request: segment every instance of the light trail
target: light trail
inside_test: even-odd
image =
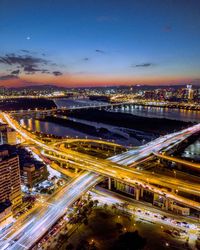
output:
[[[58,196],[54,206],[48,206],[35,215],[35,222],[31,221],[30,225],[25,223],[24,230],[7,236],[6,240],[0,238],[0,248],[8,244],[9,244],[8,249],[18,250],[23,249],[23,245],[29,248],[61,217],[64,213],[65,209],[71,205],[76,200],[85,192],[98,183],[102,179],[97,174],[89,172],[80,176],[61,192]],[[89,156],[77,153],[73,151],[68,151],[65,153],[59,151],[39,141],[35,138],[33,138],[22,130],[15,125],[15,121],[12,121],[7,114],[3,113],[4,118],[10,126],[16,130],[19,134],[27,140],[35,144],[44,150],[51,152],[54,154],[60,156],[57,158],[66,161],[70,161],[74,164],[88,170],[102,174],[104,170],[104,175],[115,178],[127,183],[145,185],[144,188],[148,186],[153,192],[164,194],[160,189],[148,184],[148,181],[139,181],[139,176],[143,176],[145,173],[139,173],[136,171],[105,160],[98,160]],[[121,164],[133,163],[139,160],[142,160],[154,152],[159,152],[162,148],[171,146],[173,144],[183,140],[192,134],[200,130],[200,123],[190,128],[159,138],[153,142],[148,143],[146,146],[143,146],[136,150],[133,150],[108,159]],[[179,201],[181,203],[185,203],[193,207],[200,207],[198,203],[178,196],[169,192],[165,192],[168,198]],[[154,181],[167,182],[169,178],[161,181],[154,175]],[[177,186],[177,180],[172,184]],[[194,187],[189,187],[193,190],[194,190]],[[133,176],[133,174],[137,174],[137,176]],[[187,182],[184,186],[188,186]],[[90,169],[87,168],[88,165]]]
[[[92,173],[84,173],[78,177],[65,188],[64,188],[59,196],[54,202],[54,206],[50,206],[44,207],[29,221],[24,224],[23,227],[15,230],[17,231],[5,240],[0,238],[0,249],[7,245],[8,247],[4,249],[23,250],[25,245],[28,250],[33,244],[40,239],[40,237],[46,233],[50,227],[54,225],[57,220],[62,216],[63,216],[67,208],[71,205],[88,190],[93,186],[97,184],[102,178],[97,175]]]

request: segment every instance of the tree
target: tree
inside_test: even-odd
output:
[[[98,205],[99,201],[98,200],[94,200],[94,206],[96,207]]]
[[[91,200],[90,200],[88,205],[90,209],[91,208],[92,208],[94,204],[95,203]]]

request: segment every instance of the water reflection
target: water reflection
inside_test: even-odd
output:
[[[21,126],[25,126],[29,129],[31,130],[40,132],[48,134],[52,134],[58,136],[66,136],[73,137],[77,136],[83,138],[87,135],[78,131],[73,131],[75,130],[56,124],[47,122],[36,120],[32,118],[23,118],[25,119],[20,119],[20,121],[19,121]]]
[[[147,117],[152,118],[162,118],[178,120],[194,122],[200,122],[200,111],[194,111],[182,109],[174,109],[158,107],[153,107],[137,105],[134,105],[129,108],[123,109],[125,108],[115,108],[115,111],[118,112],[133,114],[134,115]]]

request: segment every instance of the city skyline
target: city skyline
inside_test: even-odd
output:
[[[149,85],[184,84],[190,82],[194,84],[200,84],[199,70],[200,64],[199,56],[200,52],[199,40],[200,36],[200,4],[196,1],[138,1],[84,1],[84,3],[80,1],[44,1],[1,1],[0,20],[1,35],[0,40],[0,86],[13,87],[28,85],[53,84],[66,87],[95,86],[124,85],[144,84]]]

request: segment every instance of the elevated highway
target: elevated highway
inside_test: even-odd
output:
[[[94,139],[83,139],[77,138],[79,139],[71,138],[70,139],[66,139],[65,141],[65,139],[56,141],[49,144],[50,146],[51,144],[54,148],[56,145],[56,147],[60,145],[61,144],[67,143],[68,144],[72,143],[76,143],[85,144],[83,143],[90,144],[95,144],[100,145],[98,144],[105,145],[112,147],[115,147],[124,148],[124,146],[122,146],[116,143],[109,141]]]
[[[36,138],[33,138],[25,132],[23,130],[16,121],[12,120],[9,115],[3,113],[4,117],[11,127],[12,127],[27,140],[30,141],[38,146],[44,151],[43,154],[55,160],[66,162],[83,169],[90,171],[128,183],[130,185],[140,185],[144,188],[177,201],[187,206],[200,210],[200,203],[182,197],[172,192],[168,191],[163,192],[161,187],[165,186],[171,189],[179,189],[185,192],[197,195],[199,196],[200,184],[196,183],[191,183],[173,178],[166,177],[156,174],[153,175],[145,172],[141,172],[120,165],[127,165],[133,163],[139,162],[150,155],[154,152],[159,152],[162,148],[173,144],[183,140],[192,134],[200,130],[200,124],[191,127],[175,133],[159,138],[152,142],[136,150],[132,150],[110,158],[109,161],[99,159],[83,154],[78,153],[70,150],[62,152],[40,141]],[[160,188],[153,185],[157,185],[161,186]]]
[[[161,184],[166,183],[169,188],[171,184],[175,188],[179,188],[180,183],[184,189],[190,192],[199,193],[199,187],[197,183],[193,183],[191,184],[186,181],[182,183],[178,179],[166,177],[158,175],[148,176],[143,172],[139,172],[134,169],[121,166],[117,163],[116,157],[119,157],[119,162],[121,160],[134,163],[141,161],[146,157],[162,147],[160,143],[172,145],[181,136],[185,137],[200,129],[199,125],[171,135],[164,138],[158,138],[153,146],[153,142],[136,150],[132,150],[130,154],[127,152],[108,160],[101,160],[84,155],[84,159],[79,153],[73,151],[61,152],[51,146],[45,144],[37,138],[23,130],[16,121],[11,119],[10,116],[4,113],[3,115],[8,124],[12,127],[25,139],[29,142],[37,146],[44,151],[43,154],[48,154],[52,157],[58,157],[58,160],[61,160],[72,163],[76,167],[87,169],[90,171],[82,174],[76,179],[71,182],[59,195],[59,199],[56,199],[53,205],[40,209],[24,222],[19,222],[19,228],[16,230],[12,230],[6,235],[0,235],[0,249],[11,249],[19,250],[31,248],[31,247],[65,212],[67,208],[85,192],[101,181],[103,176],[115,178],[128,184],[147,189],[162,195],[167,199],[178,201],[180,203],[196,209],[200,211],[200,203],[178,196],[176,193],[167,191],[167,188],[164,192],[161,188],[152,185],[152,180],[154,183]],[[91,170],[102,174],[91,173]],[[140,157],[138,156],[139,152],[144,154]],[[113,158],[115,162],[110,162]]]
[[[42,154],[52,159],[52,160],[61,161],[74,167],[79,168],[93,172],[105,177],[112,178],[128,185],[132,185],[139,189],[140,188],[146,189],[152,192],[173,200],[190,207],[195,209],[200,210],[200,203],[191,200],[180,196],[175,192],[177,190],[198,196],[199,197],[200,183],[192,183],[188,181],[178,179],[173,177],[171,178],[164,176],[160,174],[152,174],[146,171],[138,171],[140,170],[126,168],[116,164],[111,163],[107,160],[98,159],[98,164],[96,160],[89,156],[85,157],[79,153],[69,151],[64,153],[51,155],[43,152]],[[167,190],[169,189],[173,190],[173,192]],[[163,187],[166,189],[163,191]]]
[[[180,164],[192,169],[195,169],[200,170],[200,164],[198,163],[190,162],[186,160],[180,158],[174,157],[167,155],[162,154],[154,152],[153,154],[157,157],[161,159],[167,160],[168,161]]]

